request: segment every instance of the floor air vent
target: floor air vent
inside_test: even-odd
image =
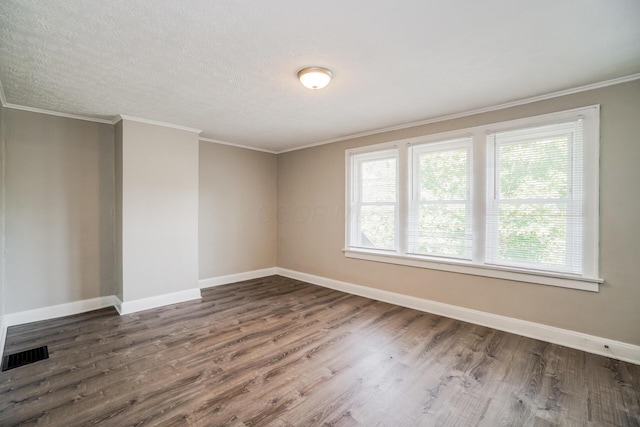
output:
[[[2,371],[5,371],[49,358],[48,347],[44,346],[5,356],[4,355],[2,365]]]

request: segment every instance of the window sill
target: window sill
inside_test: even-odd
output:
[[[464,261],[444,260],[415,256],[405,256],[364,250],[344,249],[345,257],[350,258],[422,268],[444,271],[523,282],[568,288],[595,292],[599,292],[599,284],[603,283],[603,279],[595,279],[579,278],[575,276],[528,271],[499,267],[474,265]]]

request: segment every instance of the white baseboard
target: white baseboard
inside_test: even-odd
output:
[[[466,308],[336,280],[282,268],[273,267],[259,270],[200,280],[199,285],[203,288],[259,278],[276,274],[352,294],[472,323],[612,358],[640,365],[640,346],[537,323]],[[194,288],[189,290],[131,301],[121,302],[117,296],[106,296],[15,313],[7,314],[0,319],[0,357],[3,353],[7,328],[11,326],[75,314],[112,306],[122,315],[201,298],[200,289]]]
[[[576,349],[640,365],[640,346],[537,323],[466,308],[434,301],[345,282],[282,268],[277,268],[277,274],[298,280],[356,295],[468,322]]]
[[[4,316],[0,316],[0,360],[2,360],[4,353],[5,341],[6,343],[7,328],[6,324],[4,322]]]
[[[118,310],[119,314],[124,315],[140,311],[147,310],[159,307],[199,299],[201,299],[200,288],[193,288],[187,290],[140,299],[122,302],[115,296],[116,300],[113,305]]]
[[[118,297],[112,296],[105,296],[95,298],[77,301],[35,309],[13,313],[5,314],[1,320],[0,335],[0,359],[3,355],[8,327],[18,325],[72,315],[79,314],[85,312],[113,306]]]
[[[3,355],[8,327],[18,325],[77,314],[113,306],[121,315],[128,314],[140,311],[201,298],[200,288],[194,288],[189,290],[126,302],[122,302],[116,295],[106,296],[83,300],[14,313],[6,314],[0,319],[0,360]]]
[[[6,327],[50,319],[77,314],[102,308],[114,306],[114,296],[103,296],[100,297],[40,308],[13,313],[5,314],[3,324]]]
[[[122,315],[122,302],[118,296],[114,295],[112,297],[114,302],[113,305],[114,309],[115,308],[119,315]]]
[[[272,267],[263,269],[228,275],[199,280],[199,284],[200,288],[206,288],[228,284],[248,280],[264,277],[277,274],[277,270],[276,267]]]

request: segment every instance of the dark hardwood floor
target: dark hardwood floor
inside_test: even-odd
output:
[[[640,426],[640,366],[633,365],[532,339],[355,296],[276,276],[203,290],[203,301],[185,303],[123,316],[110,309],[9,328],[5,354],[48,344],[50,359],[0,373],[0,425],[99,426],[159,426],[182,425],[213,426],[309,426],[313,425],[450,426]]]

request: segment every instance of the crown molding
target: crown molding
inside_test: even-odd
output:
[[[142,123],[165,127],[192,132],[199,134],[203,131],[198,129],[183,126],[169,123],[152,120],[140,118],[132,116],[124,115],[118,115],[114,120],[109,123],[114,124],[114,125],[122,120],[127,120]]]
[[[280,154],[352,139],[420,126],[495,111],[582,92],[593,90],[640,79],[640,73],[605,81],[518,100],[506,103],[448,115],[440,116],[418,121],[353,134],[281,150],[271,150],[202,137],[198,139],[203,141],[274,154]],[[116,124],[123,119],[193,132],[200,134],[202,130],[182,126],[168,123],[134,117],[126,115],[119,115],[110,120],[71,114],[13,104],[7,102],[1,82],[0,83],[0,101],[4,107],[14,109],[62,117],[107,124]]]
[[[225,141],[208,138],[200,137],[199,140],[201,141],[218,144],[230,146],[245,149],[273,154],[278,154],[278,152],[276,151],[260,148],[250,146],[246,145],[233,143]]]
[[[65,113],[25,106],[8,103],[4,104],[5,109],[6,108],[49,115],[60,117],[80,120],[99,123],[108,124],[113,124],[112,120],[96,118]]]
[[[432,118],[419,121],[372,130],[323,141],[312,143],[298,147],[291,148],[277,151],[278,154],[305,149],[327,144],[393,131],[461,118],[470,116],[509,108],[541,101],[597,89],[628,82],[640,79],[640,73],[596,83],[527,98],[487,107]]]

